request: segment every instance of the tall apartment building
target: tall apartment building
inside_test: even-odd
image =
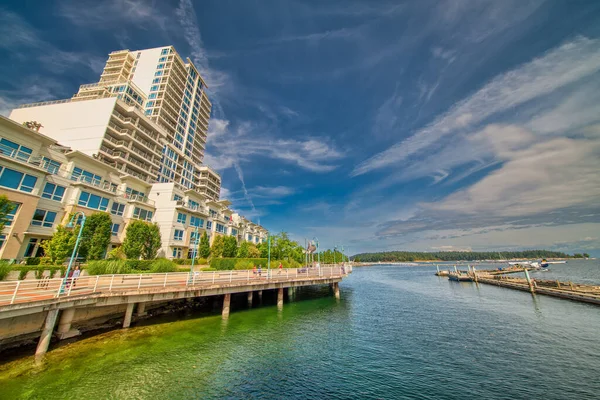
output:
[[[188,59],[184,62],[173,46],[136,51],[123,50],[110,53],[99,82],[80,86],[79,90],[71,99],[23,105],[12,111],[10,118],[19,122],[36,121],[42,124],[41,132],[72,148],[94,156],[112,166],[151,182],[173,182],[208,195],[215,200],[219,200],[220,186],[220,176],[202,164],[207,137],[209,119],[212,106],[205,91],[206,85],[192,62]]]

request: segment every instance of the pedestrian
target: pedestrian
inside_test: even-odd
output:
[[[261,274],[262,268],[260,264],[258,267],[258,274],[260,278],[261,276]]]
[[[282,270],[283,266],[281,262],[280,263],[278,269],[279,267],[279,274],[283,273],[282,272]]]
[[[253,273],[256,277],[257,272],[257,268],[256,265],[253,265]]]
[[[80,268],[77,264],[74,271],[72,271],[72,283],[74,287],[75,285],[77,278],[79,278],[81,273],[81,272]]]

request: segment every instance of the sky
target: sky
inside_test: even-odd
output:
[[[223,181],[222,197],[232,201],[232,208],[274,232],[286,231],[297,241],[318,238],[321,248],[342,247],[350,254],[368,251],[513,250],[538,248],[600,255],[600,2],[547,0],[294,1],[282,0],[155,0],[6,1],[0,7],[0,113],[7,115],[17,104],[72,97],[80,84],[97,82],[109,52],[120,49],[134,50],[173,45],[180,54],[193,60],[208,84],[213,107],[205,162],[220,173]]]

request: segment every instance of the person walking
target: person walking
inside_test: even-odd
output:
[[[257,269],[256,265],[253,265],[253,275],[256,276],[257,274]]]
[[[283,267],[281,261],[278,268],[279,268],[279,274],[283,273],[282,272]]]
[[[77,265],[72,273],[72,284],[74,288],[77,278],[79,278],[81,274],[81,272],[80,267]]]
[[[258,267],[258,273],[260,279],[261,276],[262,268],[260,264]]]

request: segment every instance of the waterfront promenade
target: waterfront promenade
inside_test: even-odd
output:
[[[60,313],[57,335],[60,339],[76,336],[80,333],[71,327],[73,322],[96,318],[101,314],[108,315],[124,312],[123,328],[130,326],[135,307],[138,315],[144,315],[146,308],[156,304],[177,300],[220,295],[223,301],[222,318],[229,318],[231,294],[246,293],[250,305],[255,292],[261,298],[264,290],[277,290],[277,307],[283,307],[284,289],[291,291],[298,287],[314,285],[330,285],[336,298],[340,298],[338,283],[353,270],[351,266],[327,266],[322,268],[277,269],[257,271],[246,270],[195,272],[85,276],[68,283],[61,291],[63,278],[0,282],[0,345],[8,339],[24,336],[41,335],[36,353],[40,355],[46,352]]]

